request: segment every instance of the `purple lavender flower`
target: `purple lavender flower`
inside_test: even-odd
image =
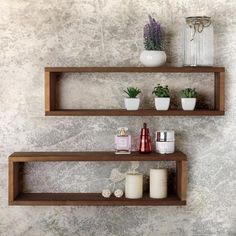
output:
[[[159,22],[158,22],[153,18],[149,15],[149,23],[144,26],[144,46],[146,50],[153,50],[164,51],[165,46],[165,42],[164,37],[165,39],[165,35],[164,31]]]

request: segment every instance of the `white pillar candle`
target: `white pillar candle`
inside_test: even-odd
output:
[[[153,198],[166,198],[167,196],[167,169],[150,169],[150,197]]]
[[[143,194],[143,175],[139,173],[128,173],[127,175],[126,173],[125,188],[125,197],[131,199],[137,199],[142,198]]]

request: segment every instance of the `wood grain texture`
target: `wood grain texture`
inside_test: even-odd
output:
[[[111,196],[109,199],[102,197],[101,193],[25,193],[19,195],[15,200],[15,201],[10,203],[10,205],[35,205],[33,206],[40,205],[92,205],[115,206],[136,206],[141,205],[145,206],[150,205],[154,205],[158,206],[165,205],[186,205],[186,201],[182,201],[179,197],[175,195],[173,196],[169,196],[164,199],[154,199],[150,198],[148,194],[144,195],[142,199],[128,199],[124,197],[118,198]]]
[[[187,170],[187,161],[181,161],[176,163],[177,179],[177,194],[180,199],[184,201],[186,200],[187,196],[187,181],[188,177]]]
[[[185,154],[179,151],[172,154],[159,154],[155,153],[145,154],[140,154],[137,152],[133,152],[129,155],[123,154],[122,156],[121,154],[117,155],[113,152],[17,152],[10,155],[9,159],[13,162],[23,162],[42,161],[46,161],[44,162],[51,161],[179,161],[188,160]]]
[[[45,112],[51,111],[52,110],[56,110],[56,97],[57,99],[56,92],[56,81],[58,74],[53,72],[45,71]]]
[[[215,105],[215,109],[220,111],[224,111],[225,107],[224,102],[225,104],[225,73],[223,72],[219,72],[221,73],[215,73],[214,76],[214,90],[215,88],[214,95]]]
[[[67,72],[88,73],[118,73],[208,73],[219,72],[223,72],[225,71],[224,67],[170,67],[164,66],[166,67],[46,67],[45,70],[47,72],[63,72],[67,73]]]
[[[192,111],[176,110],[159,111],[152,109],[142,109],[134,111],[128,111],[124,109],[83,109],[79,110],[66,109],[62,110],[56,110],[46,111],[45,114],[47,116],[220,116],[224,115],[224,111],[214,110],[196,110]]]
[[[8,193],[9,203],[15,200],[19,193],[20,193],[21,189],[21,184],[20,167],[20,163],[16,162],[13,162],[13,161],[9,159],[9,165],[8,182]]]

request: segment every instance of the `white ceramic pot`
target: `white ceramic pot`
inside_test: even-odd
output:
[[[173,141],[160,142],[156,141],[156,152],[162,154],[167,154],[174,153],[175,149],[175,142]]]
[[[155,106],[156,110],[168,110],[170,105],[170,98],[168,97],[163,98],[161,97],[156,97],[155,100]]]
[[[140,60],[143,65],[149,67],[154,67],[161,66],[165,64],[166,60],[167,57],[165,52],[163,51],[147,50],[143,50],[140,56]]]
[[[181,102],[183,110],[194,110],[195,108],[196,102],[196,98],[181,98]]]
[[[129,110],[138,110],[139,108],[140,102],[140,98],[125,98],[124,100],[126,109]]]

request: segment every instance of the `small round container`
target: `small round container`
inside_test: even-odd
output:
[[[172,130],[167,130],[165,131],[156,131],[156,152],[162,154],[167,154],[174,153],[175,149],[175,132]]]

